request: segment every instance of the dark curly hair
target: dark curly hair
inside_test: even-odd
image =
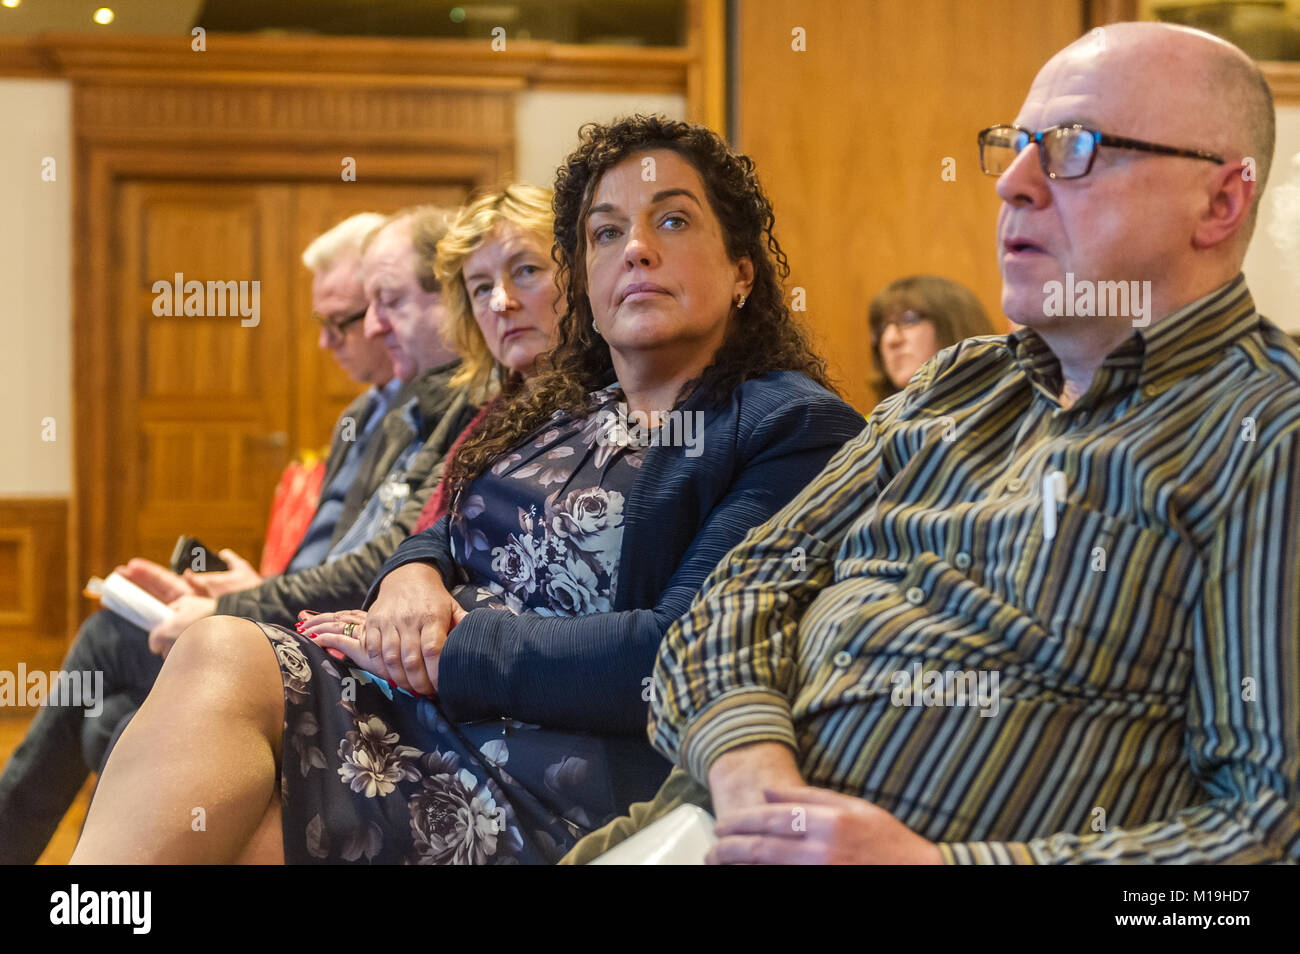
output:
[[[615,380],[610,348],[593,329],[593,317],[587,293],[585,222],[599,182],[608,171],[628,157],[651,150],[671,150],[691,164],[703,181],[711,211],[718,218],[730,260],[751,259],[755,277],[744,308],[733,313],[723,341],[710,364],[676,397],[678,406],[697,389],[713,402],[723,402],[743,382],[769,372],[787,370],[800,372],[832,391],[824,359],[814,352],[804,329],[793,319],[785,301],[783,283],[790,273],[786,257],[773,233],[774,213],[749,157],[733,152],[718,135],[706,128],[653,115],[632,115],[607,124],[588,123],[579,130],[579,144],[558,169],[554,186],[556,280],[568,306],[559,323],[557,346],[542,359],[525,387],[499,400],[448,466],[448,479],[457,492],[549,420],[557,410],[584,414],[589,408],[589,394]]]

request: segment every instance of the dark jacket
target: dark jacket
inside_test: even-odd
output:
[[[344,499],[343,510],[332,534],[331,547],[338,543],[359,515],[371,496],[385,480],[397,459],[410,444],[414,436],[402,408],[413,397],[419,398],[423,432],[431,427],[441,413],[440,407],[447,397],[446,383],[459,365],[459,360],[428,369],[404,384],[395,394],[384,417],[377,425],[364,450],[357,479],[350,485]]]
[[[448,715],[458,721],[505,716],[558,729],[574,729],[603,734],[645,735],[648,685],[659,643],[670,624],[685,612],[708,574],[750,529],[762,524],[813,480],[840,447],[863,429],[865,419],[847,404],[799,373],[779,372],[743,383],[723,405],[708,407],[702,399],[688,399],[683,410],[705,410],[702,454],[692,459],[682,447],[648,447],[624,511],[624,525],[614,612],[562,618],[474,608],[451,632],[440,656],[439,699]],[[404,542],[385,563],[365,602],[370,606],[385,575],[405,563],[420,561],[436,565],[449,589],[462,581],[450,551],[448,517]]]
[[[419,401],[423,445],[402,476],[411,491],[390,525],[364,546],[333,561],[311,568],[266,579],[260,586],[219,597],[215,613],[293,626],[301,609],[328,611],[359,607],[380,566],[414,528],[423,507],[439,484],[447,451],[477,411],[462,389],[450,390],[447,385],[459,362],[434,368],[414,379],[414,394]],[[412,393],[399,391],[392,409],[379,426],[384,428],[383,446],[375,458],[390,465],[415,436],[399,410]],[[382,472],[376,487],[383,482],[388,470]]]
[[[332,435],[321,486],[322,493],[328,488],[343,465],[351,445],[347,433],[361,434],[369,421],[371,396],[368,390],[359,396],[345,408],[335,425]],[[370,473],[360,471],[354,485],[359,484],[369,487],[369,492],[373,493],[384,479],[385,473],[374,473],[372,468]],[[359,508],[350,512],[347,508],[346,503],[332,532],[336,532],[339,524],[349,525],[358,516]],[[365,448],[369,448],[371,440],[378,440],[381,434],[377,423],[376,430],[366,438]],[[285,565],[291,565],[298,556],[306,539],[305,533],[304,538]]]

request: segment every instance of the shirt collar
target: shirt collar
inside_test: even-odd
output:
[[[381,387],[371,386],[368,392],[368,396],[375,409],[376,415],[381,415],[390,406],[394,397],[402,385],[402,381],[395,376]]]
[[[1148,397],[1154,397],[1188,374],[1201,370],[1216,359],[1235,340],[1253,330],[1261,321],[1241,272],[1228,283],[1145,328],[1139,328],[1103,360],[1087,393],[1080,398],[1078,405],[1093,404],[1107,397],[1119,397],[1141,387]],[[1008,334],[1004,341],[1014,360],[1036,389],[1054,401],[1058,398],[1063,383],[1058,359],[1038,333],[1027,327]]]

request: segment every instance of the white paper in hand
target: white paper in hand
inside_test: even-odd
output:
[[[130,622],[148,631],[173,615],[172,611],[163,603],[135,584],[116,573],[112,573],[105,581],[91,580],[88,589],[95,592],[95,582],[101,582],[100,593],[102,605]]]
[[[703,865],[708,852],[717,841],[714,831],[715,821],[711,815],[699,806],[682,805],[589,863],[593,865]]]

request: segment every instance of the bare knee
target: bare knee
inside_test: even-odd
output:
[[[283,685],[277,656],[267,637],[257,624],[239,617],[217,616],[198,621],[183,632],[169,653],[159,677],[159,685],[184,683],[188,693],[202,693],[209,703],[230,713],[236,713],[254,720],[275,743],[277,751],[283,722]]]

